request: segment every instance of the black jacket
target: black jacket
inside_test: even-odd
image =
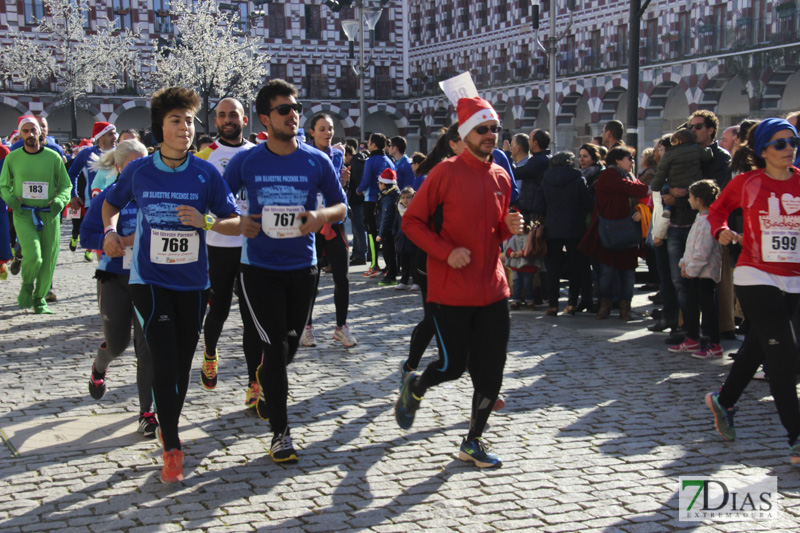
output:
[[[516,180],[520,189],[519,197],[515,205],[518,209],[524,213],[529,213],[533,211],[537,192],[545,172],[549,167],[551,154],[549,150],[545,150],[531,155],[527,163],[521,167],[516,168],[514,171]]]
[[[579,170],[569,167],[556,167],[548,169],[545,173],[537,193],[533,210],[536,214],[545,216],[544,224],[547,239],[582,239],[586,230],[586,213],[591,211],[593,206],[586,181]]]

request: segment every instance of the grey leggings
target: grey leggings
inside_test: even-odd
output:
[[[97,288],[98,304],[103,326],[105,340],[98,348],[94,366],[98,373],[105,372],[110,363],[125,351],[131,340],[131,323],[133,322],[134,336],[134,349],[137,359],[137,385],[139,398],[140,412],[152,411],[152,384],[153,374],[152,363],[139,321],[133,320],[133,307],[128,284],[129,276],[98,271]]]

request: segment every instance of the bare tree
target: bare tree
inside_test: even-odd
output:
[[[87,0],[43,0],[45,17],[39,21],[33,37],[26,37],[18,32],[11,33],[12,43],[0,57],[0,74],[6,81],[29,84],[34,81],[53,82],[56,87],[55,107],[70,105],[72,138],[77,138],[77,127],[76,104],[100,87],[116,89],[124,85],[122,74],[133,67],[135,35],[128,31],[116,31],[110,21],[103,27],[94,28],[95,32],[87,33],[84,23],[88,20],[89,8]]]
[[[245,32],[250,20],[239,21],[238,14],[221,10],[216,0],[198,0],[186,3],[174,2],[172,10],[175,32],[170,40],[154,40],[152,59],[144,62],[151,72],[143,72],[142,83],[153,88],[181,86],[194,88],[202,97],[205,131],[209,131],[210,98],[234,97],[245,100],[251,99],[257,87],[267,74],[267,65],[270,55],[260,55],[259,50],[260,39]]]

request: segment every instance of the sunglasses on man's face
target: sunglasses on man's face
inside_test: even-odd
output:
[[[698,123],[691,125],[690,124],[690,128],[698,131],[706,127],[704,122],[700,122],[702,123]]]
[[[475,131],[480,135],[484,135],[488,132],[490,131],[494,134],[496,134],[500,131],[500,127],[496,125],[491,125],[493,126],[479,126],[474,128]]]
[[[268,113],[270,113],[274,110],[278,112],[279,114],[284,116],[289,114],[292,110],[299,114],[302,112],[303,106],[301,103],[295,103],[293,104],[281,104],[270,109]]]
[[[768,146],[773,146],[776,150],[781,151],[785,149],[788,145],[795,149],[800,146],[800,137],[793,137],[789,138],[783,138],[779,139],[766,143],[765,148]]]

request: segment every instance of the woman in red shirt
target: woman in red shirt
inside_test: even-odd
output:
[[[740,241],[742,248],[733,277],[736,294],[751,325],[742,347],[720,392],[707,394],[705,401],[714,415],[716,429],[727,440],[735,440],[734,418],[735,404],[760,364],[766,362],[770,370],[769,384],[781,422],[788,432],[791,464],[800,464],[800,409],[795,384],[797,346],[791,320],[800,300],[800,194],[800,171],[792,166],[800,139],[795,128],[787,120],[771,118],[760,122],[748,135],[748,143],[752,150],[757,169],[739,175],[729,183],[710,208],[708,219],[712,233],[722,245]],[[744,227],[742,235],[732,231],[727,224],[728,215],[736,208],[743,209]]]

